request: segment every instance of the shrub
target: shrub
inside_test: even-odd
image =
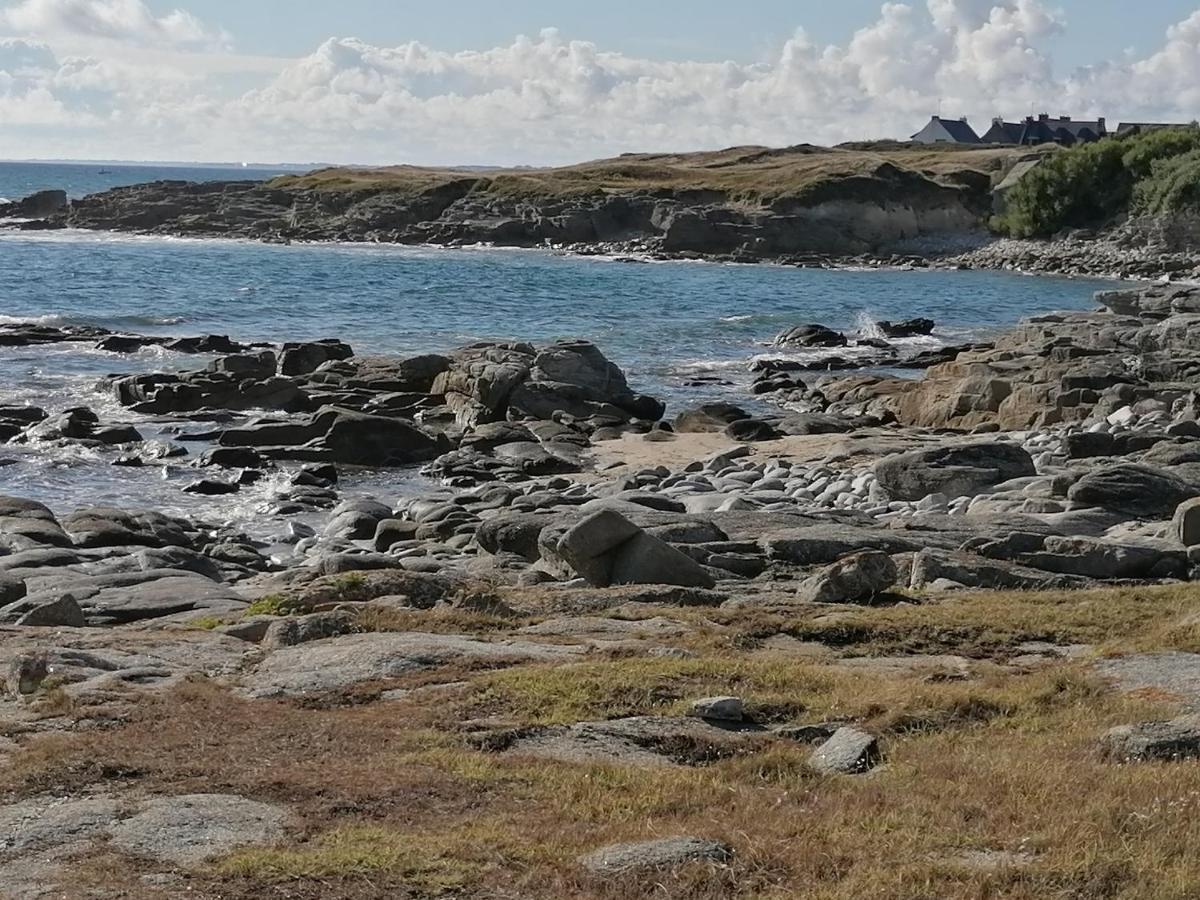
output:
[[[1052,155],[1022,178],[1008,193],[1005,213],[994,220],[996,229],[1014,237],[1049,237],[1065,228],[1098,227],[1127,212],[1166,214],[1197,207],[1200,189],[1200,128],[1181,128],[1086,144]]]

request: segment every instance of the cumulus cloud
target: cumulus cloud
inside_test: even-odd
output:
[[[27,35],[109,40],[151,46],[204,47],[218,45],[227,38],[224,34],[210,29],[191,13],[177,9],[164,16],[157,16],[140,0],[22,0],[10,8],[0,11],[0,28]]]
[[[1169,29],[1160,48],[1144,58],[1104,63],[1059,75],[1043,47],[1068,24],[1042,0],[914,0],[884,3],[877,17],[841,45],[821,46],[799,29],[770,62],[753,64],[650,60],[608,51],[590,42],[569,39],[553,29],[484,51],[450,52],[415,43],[386,48],[355,38],[330,38],[304,58],[288,61],[246,88],[233,89],[211,76],[173,74],[97,48],[85,55],[47,60],[44,51],[20,91],[102,122],[96,135],[112,156],[441,163],[557,163],[636,150],[678,150],[743,144],[833,143],[851,139],[908,136],[940,105],[947,114],[971,113],[981,126],[993,114],[1021,115],[1032,109],[1130,119],[1191,118],[1200,102],[1200,11]],[[28,34],[66,27],[130,41],[187,45],[214,33],[183,12],[155,19],[139,0],[23,0],[0,18],[0,33],[19,11]],[[0,54],[0,95],[18,67],[14,50]],[[0,154],[7,152],[5,130],[0,128]]]

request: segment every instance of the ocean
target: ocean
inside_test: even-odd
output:
[[[65,190],[70,198],[76,198],[122,186],[161,180],[208,181],[231,180],[266,180],[282,174],[293,174],[298,170],[290,167],[178,166],[157,166],[141,164],[0,162],[0,200],[17,200],[39,191],[57,189]]]
[[[161,334],[226,334],[237,339],[280,341],[340,336],[361,352],[403,354],[443,351],[480,339],[517,339],[543,343],[572,336],[590,339],[625,370],[636,389],[667,398],[674,409],[715,399],[748,401],[749,365],[755,358],[787,356],[769,347],[773,336],[788,326],[811,322],[849,331],[869,331],[872,321],[928,317],[938,324],[934,337],[911,340],[914,349],[984,337],[1033,313],[1090,307],[1093,293],[1107,283],[991,272],[826,270],[687,262],[632,262],[538,251],[349,245],[279,245],[74,232],[0,232],[0,321],[94,324],[117,330]],[[79,447],[0,447],[16,464],[0,468],[0,492],[36,497],[65,512],[84,502],[143,506],[252,523],[266,496],[250,489],[232,502],[181,494],[178,487],[197,474],[184,468],[137,470],[113,468],[106,453]],[[153,351],[122,357],[74,344],[48,348],[0,350],[0,404],[32,404],[53,410],[79,405],[93,406],[105,422],[132,421],[150,438],[169,425],[132,416],[96,385],[103,374],[201,366],[208,360]],[[353,482],[364,491],[394,496],[421,486],[414,473],[368,473]],[[32,183],[75,190],[87,181],[74,166],[44,166]],[[137,171],[138,180],[183,176],[183,169]],[[12,190],[13,176],[0,164],[0,195]],[[229,170],[206,170],[210,177],[229,178]],[[696,384],[699,375],[725,382]]]

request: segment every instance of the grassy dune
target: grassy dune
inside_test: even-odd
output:
[[[360,191],[366,192],[389,191],[418,194],[464,179],[478,183],[478,189],[498,196],[555,198],[639,191],[719,191],[734,199],[761,200],[799,196],[830,180],[852,177],[875,177],[885,163],[950,184],[960,184],[965,177],[989,177],[1020,153],[1012,148],[917,147],[883,142],[846,148],[826,148],[804,145],[788,148],[739,147],[719,151],[682,154],[633,154],[558,168],[505,169],[478,171],[400,166],[376,168],[332,168],[297,176],[284,176],[271,182],[279,188]]]

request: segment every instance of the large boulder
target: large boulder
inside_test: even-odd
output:
[[[845,336],[823,325],[817,324],[804,324],[789,328],[779,334],[774,341],[776,346],[785,347],[845,347],[848,342]]]
[[[913,451],[885,458],[876,464],[874,471],[879,485],[893,500],[917,501],[937,492],[952,497],[975,494],[981,490],[1013,479],[1035,475],[1036,469],[1030,454],[1018,445],[997,442],[943,447]]]
[[[1115,727],[1104,734],[1101,740],[1101,751],[1107,759],[1121,762],[1144,761],[1170,761],[1200,757],[1200,716],[1190,715],[1168,721],[1143,723]]]
[[[868,603],[894,585],[898,577],[898,569],[891,556],[884,552],[876,550],[868,550],[847,556],[809,577],[799,586],[799,598],[805,602],[826,603]]]
[[[614,510],[608,509],[589,515],[563,534],[551,549],[543,539],[541,546],[543,557],[549,552],[553,562],[565,563],[568,568],[593,586],[604,587],[616,584],[660,584],[687,587],[712,588],[716,582],[704,568],[690,557],[642,529]]]
[[[353,356],[353,349],[347,344],[334,338],[316,341],[284,344],[279,359],[279,373],[288,376],[306,375],[313,372],[326,362],[348,359]]]
[[[430,461],[438,456],[442,449],[437,439],[414,425],[403,420],[363,414],[349,409],[332,408],[335,413],[322,441],[323,446],[331,452],[331,461],[346,464],[377,467],[395,467]]]
[[[1080,505],[1098,507],[1138,518],[1151,519],[1167,519],[1172,517],[1179,506],[1187,500],[1200,496],[1199,488],[1165,471],[1141,465],[1119,464],[1086,474],[1069,489],[1067,498]]]

